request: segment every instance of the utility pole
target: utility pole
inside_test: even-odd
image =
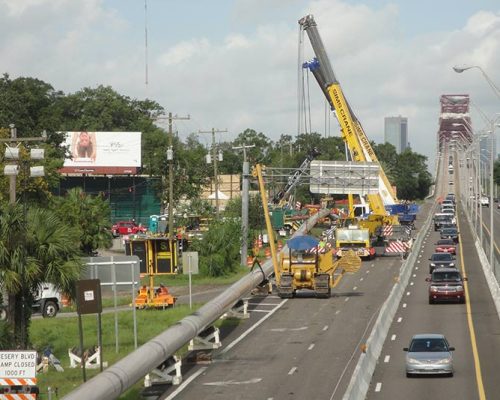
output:
[[[41,142],[47,140],[47,136],[44,130],[41,137],[29,137],[17,138],[17,130],[14,124],[10,124],[10,138],[4,139],[0,139],[0,143],[7,143],[6,158],[8,160],[14,161],[16,163],[5,165],[4,174],[9,176],[10,180],[9,189],[9,204],[16,204],[16,181],[18,171],[19,153],[18,146],[24,142]],[[15,303],[10,301],[9,295],[4,296],[5,288],[2,288],[2,296],[5,300],[5,306],[7,310],[7,318],[11,324],[15,324]],[[26,339],[24,336],[24,308],[21,308],[21,320],[22,334],[21,341],[24,348],[26,345]],[[24,269],[22,272],[22,288],[23,294],[25,289],[24,284]],[[27,179],[28,175],[24,178]]]
[[[184,117],[176,116],[178,115],[173,116],[171,112],[169,112],[168,120],[169,124],[168,145],[169,147],[167,151],[167,158],[169,162],[169,204],[168,208],[169,224],[169,236],[171,239],[174,237],[173,228],[174,230],[173,223],[173,131],[172,127],[173,120],[189,120],[191,116]]]
[[[213,153],[212,151],[213,157],[212,155],[214,162],[214,179],[215,195],[216,215],[217,220],[219,216],[219,207],[218,184],[218,178],[217,161],[218,161],[216,148],[215,141],[215,134],[218,133],[228,133],[227,129],[223,130],[217,130],[213,127],[211,131],[199,131],[199,133],[211,133],[212,135],[212,147]]]
[[[246,149],[255,147],[255,145],[245,145],[237,147],[233,147],[233,150],[237,150],[242,149],[244,157],[242,175],[243,180],[242,183],[242,236],[241,259],[241,265],[245,265],[248,251],[248,219],[249,197],[249,164],[247,160],[247,154]]]
[[[167,153],[169,184],[168,193],[169,197],[168,204],[168,228],[169,236],[171,239],[174,235],[173,234],[174,225],[173,220],[173,159],[174,155],[173,148],[173,120],[190,120],[190,115],[185,117],[181,117],[177,115],[172,115],[172,112],[169,111],[168,118],[162,117],[157,118],[157,120],[161,120],[168,119],[168,146]]]

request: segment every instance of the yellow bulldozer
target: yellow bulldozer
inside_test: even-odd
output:
[[[331,289],[336,285],[335,274],[341,274],[344,272],[355,272],[361,267],[361,259],[352,251],[339,260],[334,261],[333,251],[322,244],[319,240],[312,236],[307,235],[303,235],[292,238],[287,242],[288,250],[281,253],[279,257],[279,264],[278,273],[276,277],[276,282],[278,294],[281,298],[291,298],[298,289],[308,289],[313,291],[318,298],[329,298],[331,294]]]

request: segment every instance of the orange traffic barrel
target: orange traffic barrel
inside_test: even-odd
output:
[[[270,258],[271,256],[271,251],[269,247],[266,247],[265,250],[265,256],[266,258]]]

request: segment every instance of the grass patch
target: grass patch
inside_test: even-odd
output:
[[[65,372],[58,372],[50,366],[48,373],[39,373],[37,377],[42,399],[47,397],[48,387],[52,387],[52,394],[57,389],[57,398],[61,398],[83,383],[82,371],[78,368],[74,369],[69,368],[70,363],[68,353],[68,349],[79,346],[78,317],[57,317],[52,319],[32,319],[30,329],[30,338],[34,348],[41,353],[48,346],[64,367]],[[110,366],[134,350],[133,319],[132,311],[117,312],[118,326],[118,353],[116,349],[115,328],[115,313],[102,314],[103,359]],[[165,330],[169,327],[198,309],[203,304],[194,304],[191,310],[188,305],[180,305],[164,310],[157,310],[149,309],[137,311],[137,334],[139,347]],[[212,278],[193,275],[192,280],[193,288],[197,285],[227,285],[235,282],[248,273],[248,269],[242,267],[237,274],[227,277]],[[84,333],[84,348],[88,348],[97,344],[97,315],[86,315],[82,317]],[[189,285],[189,277],[185,275],[155,277],[155,285],[163,283],[168,287]],[[134,400],[139,399],[143,381],[139,381],[119,398],[123,400]],[[218,320],[213,324],[222,330],[233,329],[241,321],[230,319]],[[118,305],[128,305],[131,301],[131,294],[124,293],[116,297]],[[114,307],[114,297],[103,296],[103,308]],[[99,368],[86,370],[87,380],[99,373]],[[187,352],[187,344],[176,353],[183,357]],[[76,306],[64,307],[63,312],[76,311]]]
[[[70,362],[67,350],[79,345],[78,321],[77,317],[70,318],[40,319],[32,320],[30,331],[31,342],[36,350],[43,351],[46,347],[50,347],[55,355],[60,360],[65,372],[58,372],[50,366],[48,373],[38,373],[37,378],[41,392],[47,393],[48,387],[57,390],[58,396],[62,397],[80,385],[83,381],[81,368],[69,368]],[[107,361],[109,366],[113,364],[134,350],[133,315],[130,311],[117,313],[118,323],[118,353],[116,349],[115,326],[115,314],[102,314],[103,361]],[[137,326],[138,346],[140,346],[199,308],[202,304],[194,304],[192,311],[186,304],[165,310],[137,310]],[[82,316],[84,335],[84,349],[97,344],[97,317],[93,315]],[[133,394],[124,394],[121,399],[139,399],[139,392],[142,387],[142,382],[138,382],[129,392]],[[87,380],[99,373],[99,369],[93,370],[87,369]]]

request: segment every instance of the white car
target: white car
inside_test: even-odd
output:
[[[485,207],[489,207],[490,203],[489,205],[489,198],[485,196],[481,196],[480,201],[481,206]]]

